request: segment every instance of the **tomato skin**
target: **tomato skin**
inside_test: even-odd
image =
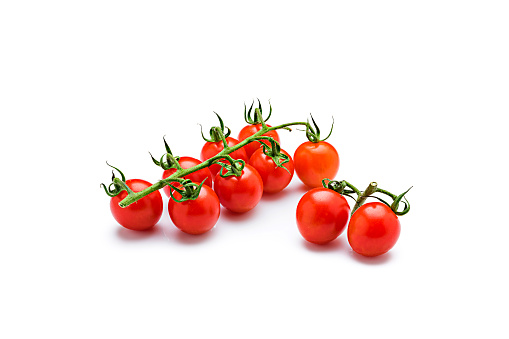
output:
[[[340,162],[338,154],[335,148],[330,144],[324,141],[315,143],[308,141],[300,145],[295,151],[294,158],[295,171],[300,180],[306,185],[312,187],[321,187],[323,178],[334,179],[338,171]]]
[[[204,161],[216,155],[224,149],[222,140],[217,142],[206,142],[202,148],[200,156],[200,160]],[[240,159],[248,162],[248,158],[244,149],[245,148],[240,149],[235,151],[229,154],[234,159]],[[213,177],[214,178],[221,168],[221,166],[217,164],[214,164],[209,167],[209,169]],[[226,138],[228,147],[232,147],[240,143],[237,139],[230,137]]]
[[[180,203],[170,199],[168,203],[168,211],[171,219],[177,228],[186,233],[194,235],[202,234],[212,229],[217,222],[220,214],[220,204],[216,193],[208,186],[203,185],[197,200],[188,200]],[[182,196],[177,192],[173,193],[178,200]]]
[[[279,192],[285,188],[292,180],[294,172],[294,165],[291,156],[285,151],[281,149],[281,153],[285,154],[289,157],[289,161],[283,165],[289,172],[282,168],[276,166],[272,158],[264,154],[262,148],[260,148],[254,152],[249,161],[249,164],[255,168],[262,178],[264,192],[269,193],[274,193]]]
[[[298,204],[296,213],[297,225],[301,234],[307,241],[317,244],[326,244],[336,239],[345,230],[350,214],[350,208],[345,198],[340,194],[332,190],[325,188],[314,188],[303,195]]]
[[[185,176],[182,178],[188,179],[196,183],[200,184],[204,179],[205,181],[204,185],[209,185],[207,186],[212,187],[212,174],[208,168],[205,168],[192,173]],[[190,157],[180,157],[178,162],[183,169],[187,169],[195,166],[201,164],[200,160]],[[162,176],[162,180],[168,177],[172,174],[176,172],[176,169],[172,168],[164,171]],[[171,188],[168,186],[164,186],[163,190],[168,197],[170,197],[170,192]]]
[[[127,196],[127,191],[123,191],[116,196],[111,198],[110,203],[110,209],[116,221],[125,228],[137,231],[141,231],[149,229],[155,225],[160,220],[163,210],[163,202],[162,197],[159,191],[155,191],[123,209],[117,204]],[[133,192],[138,192],[153,185],[145,180],[137,179],[132,179],[124,181]]]
[[[262,124],[253,124],[255,125],[250,124],[243,127],[239,133],[238,140],[242,141],[249,137],[253,135],[262,129]],[[250,143],[243,147],[245,150],[248,158],[250,158],[255,151],[261,147],[261,145],[258,141],[254,141]],[[279,143],[280,141],[277,131],[273,130],[262,135],[271,137]],[[266,140],[259,140],[264,143],[270,146],[270,141]],[[270,124],[266,126],[271,127]]]
[[[348,240],[350,245],[355,252],[365,256],[371,257],[381,255],[389,251],[396,243],[399,237],[401,228],[398,218],[394,212],[385,204],[378,202],[372,202],[363,205],[355,211],[350,221],[348,228]]]
[[[214,183],[214,189],[218,197],[221,204],[227,209],[236,213],[243,213],[252,209],[257,205],[261,198],[263,193],[263,182],[258,172],[253,167],[248,164],[246,164],[240,177],[233,176],[229,176],[225,178],[221,177],[219,173],[216,175]]]

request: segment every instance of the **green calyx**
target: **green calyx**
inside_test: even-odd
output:
[[[168,184],[169,187],[171,187],[170,194],[170,198],[176,202],[183,202],[189,200],[196,200],[200,193],[202,187],[206,179],[203,180],[199,185],[195,183],[188,179],[178,179],[174,181],[181,183],[181,187],[177,187],[171,184]],[[177,191],[181,195],[181,199],[177,199],[174,195],[174,191]]]
[[[346,196],[354,200],[356,200],[356,199],[352,194],[359,196],[361,193],[357,188],[350,183],[345,180],[339,181],[331,180],[327,178],[326,178],[322,180],[322,184],[324,188],[327,188],[339,193],[342,195]]]
[[[150,152],[149,153],[151,157],[154,164],[164,169],[164,170],[173,169],[181,169],[179,162],[179,157],[177,156],[178,157],[173,156],[172,152],[165,139],[163,136],[163,140],[165,145],[166,153],[162,155],[159,161],[154,158]]]
[[[121,192],[125,190],[126,190],[129,194],[134,192],[129,188],[125,182],[126,180],[124,174],[117,168],[111,165],[107,162],[106,163],[107,165],[113,168],[112,173],[112,182],[108,187],[104,184],[102,183],[101,182],[100,187],[104,188],[105,192],[108,196],[113,197],[117,196]],[[115,170],[120,174],[121,178],[121,179],[117,178],[115,175],[114,169]]]
[[[214,112],[218,118],[219,120],[220,126],[217,126],[211,127],[210,132],[210,139],[208,139],[204,136],[202,127],[200,124],[201,130],[201,134],[203,139],[208,142],[217,142],[222,140],[227,137],[231,134],[231,130],[227,127],[226,128],[221,117],[215,112]]]
[[[320,130],[314,119],[311,114],[310,114],[312,122],[313,122],[314,128],[309,124],[309,120],[307,121],[306,130],[306,135],[309,141],[316,143],[322,141],[324,141],[328,139],[332,133],[332,132],[334,125],[334,119],[332,116],[332,125],[329,134],[324,139],[320,139]]]
[[[248,111],[244,102],[245,109],[244,112],[244,118],[246,122],[247,123],[253,125],[260,124],[264,124],[270,117],[272,113],[272,108],[269,99],[269,105],[270,109],[269,114],[267,118],[263,119],[262,108],[261,103],[259,99],[257,99],[259,104],[259,108],[255,108],[254,113],[252,118],[251,116],[254,104],[254,100],[251,105]]]
[[[219,175],[224,178],[231,176],[236,176],[238,177],[242,175],[242,172],[246,164],[244,160],[240,159],[236,160],[232,158],[229,156],[225,156],[224,159],[228,160],[228,164],[220,161],[216,162],[217,164],[221,166],[221,168],[219,172]]]
[[[386,190],[379,188],[378,187],[376,182],[371,182],[364,192],[359,191],[355,186],[344,180],[340,181],[336,181],[328,179],[323,179],[322,181],[323,187],[333,190],[345,196],[348,196],[356,201],[355,205],[351,212],[352,216],[358,208],[363,205],[367,198],[374,198],[387,205],[396,215],[401,216],[407,214],[410,210],[410,205],[405,196],[412,187],[411,187],[400,195],[396,195]],[[391,204],[381,198],[373,194],[380,193],[389,196],[393,201]],[[402,211],[398,211],[401,201],[405,205]],[[357,195],[356,198],[351,195],[353,194]]]
[[[276,166],[285,169],[289,173],[290,173],[288,169],[283,164],[290,162],[290,157],[287,155],[281,152],[280,144],[275,140],[271,137],[262,136],[256,140],[262,145],[262,152],[271,158]],[[271,144],[270,146],[259,140],[268,140]]]

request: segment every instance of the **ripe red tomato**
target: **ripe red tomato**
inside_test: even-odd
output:
[[[262,179],[256,170],[247,163],[242,171],[242,175],[238,177],[235,176],[221,177],[219,173],[216,175],[214,183],[214,189],[218,197],[221,204],[230,211],[238,213],[244,213],[254,208],[260,200],[263,193],[263,183]]]
[[[300,145],[295,152],[294,157],[295,172],[301,181],[308,186],[313,187],[321,187],[323,178],[335,179],[334,178],[338,171],[340,162],[338,154],[335,148],[329,143],[324,141],[316,142],[307,141]]]
[[[200,157],[202,161],[204,161],[216,155],[224,149],[222,140],[217,142],[206,142],[202,148]],[[248,158],[245,151],[242,147],[241,149],[235,151],[229,154],[234,159],[239,159],[243,160],[247,162]],[[222,166],[215,164],[211,166],[210,165],[209,169],[213,177],[218,173]],[[229,136],[226,140],[229,147],[237,145],[240,142],[236,139]]]
[[[239,133],[238,140],[242,141],[249,137],[253,135],[262,129],[262,124],[250,124],[241,129]],[[250,158],[255,151],[261,147],[261,145],[258,141],[254,141],[243,147],[245,149],[248,159]],[[265,136],[273,137],[272,138],[279,143],[279,136],[276,130],[270,131],[262,135]],[[264,143],[270,146],[270,142],[266,140],[260,140]],[[270,124],[266,126],[271,127]]]
[[[205,179],[204,185],[209,185],[207,186],[212,187],[212,175],[208,167],[203,169],[199,170],[183,177],[183,178],[188,179],[196,183],[200,184]],[[180,157],[178,162],[183,169],[187,169],[195,166],[201,164],[201,161],[191,157]],[[162,176],[162,180],[168,177],[172,174],[176,172],[176,168],[172,168],[164,171]],[[168,186],[164,186],[163,190],[168,197],[170,197],[170,192],[171,188]]]
[[[337,238],[345,230],[350,214],[350,208],[345,198],[340,194],[332,190],[325,188],[314,188],[303,195],[298,204],[296,214],[298,228],[301,234],[307,241],[317,244],[325,244]]]
[[[169,200],[168,205],[168,211],[171,219],[177,228],[186,233],[195,235],[202,234],[212,229],[217,222],[220,214],[220,204],[217,195],[209,186],[203,185],[201,188],[198,198],[194,200],[189,200],[181,202],[177,202],[172,199]],[[182,197],[177,191],[173,194],[178,200]]]
[[[282,165],[288,170],[276,166],[273,159],[269,156],[263,153],[263,149],[260,148],[254,152],[249,161],[249,164],[255,168],[262,178],[264,192],[271,193],[275,193],[284,189],[292,180],[294,172],[294,165],[291,157],[285,150],[280,150],[280,152],[288,156],[290,161]]]
[[[384,204],[379,202],[372,202],[363,205],[355,211],[350,221],[347,234],[349,243],[353,250],[358,253],[365,256],[377,256],[385,253],[391,249],[396,243],[399,237],[401,228],[398,218],[391,208]]]
[[[123,191],[116,196],[111,198],[110,203],[110,209],[115,220],[124,227],[129,229],[139,231],[146,230],[154,226],[159,220],[163,211],[163,204],[162,197],[159,191],[155,191],[123,209],[117,204],[127,196],[127,191]],[[134,192],[139,192],[151,186],[152,184],[144,180],[138,179],[125,180],[128,187]]]

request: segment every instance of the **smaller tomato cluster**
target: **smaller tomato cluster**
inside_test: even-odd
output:
[[[372,182],[363,193],[346,181],[341,182],[324,179],[322,188],[316,188],[309,191],[302,197],[298,204],[296,214],[297,223],[300,233],[307,241],[317,244],[325,244],[334,240],[341,235],[348,225],[348,241],[351,247],[356,253],[370,257],[381,255],[389,251],[396,243],[399,237],[401,228],[397,215],[404,215],[409,211],[410,205],[406,202],[404,211],[398,212],[399,203],[404,197],[408,190],[398,197],[389,192],[378,188],[376,183]],[[391,205],[377,197],[381,202],[373,202],[363,205],[364,201],[378,191],[390,196],[394,201]],[[356,204],[353,213],[350,219],[350,208],[344,196],[353,197],[349,194],[357,194]],[[345,190],[346,186],[350,188]]]

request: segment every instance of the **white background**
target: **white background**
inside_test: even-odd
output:
[[[0,6],[0,78],[1,146],[0,337],[5,338],[216,338],[415,338],[471,336],[497,338],[508,336],[507,248],[509,223],[507,216],[507,125],[509,78],[509,9],[506,1],[443,1],[257,2],[79,1],[4,1]],[[98,184],[109,183],[111,172],[106,160],[123,170],[127,177],[158,181],[162,171],[152,164],[148,152],[163,154],[163,134],[176,154],[198,157],[202,144],[198,123],[207,129],[217,123],[213,111],[219,112],[236,136],[243,125],[243,104],[257,98],[273,106],[272,124],[305,120],[312,112],[325,134],[334,115],[336,123],[330,141],[338,150],[342,162],[336,179],[346,179],[362,189],[372,181],[397,194],[414,185],[408,196],[413,210],[401,219],[402,231],[398,244],[386,255],[368,260],[352,253],[344,234],[327,247],[308,245],[298,233],[294,216],[296,205],[305,190],[296,176],[285,192],[262,200],[255,210],[242,216],[223,211],[217,226],[205,236],[193,237],[176,230],[166,213],[152,232],[136,233],[121,228],[110,215],[109,200]],[[305,137],[303,131],[281,132],[282,146],[292,154]]]

